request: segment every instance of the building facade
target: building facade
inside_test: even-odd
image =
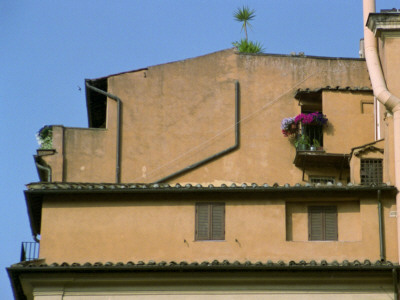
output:
[[[231,49],[199,57],[86,81],[86,89],[89,129],[52,126],[52,149],[39,149],[35,158],[40,181],[28,184],[25,194],[33,235],[40,240],[40,253],[33,259],[26,259],[8,268],[16,299],[204,299],[384,299],[397,297],[399,248],[396,196],[398,187],[396,97],[383,102],[377,94],[374,76],[365,59],[355,59],[239,53]],[[379,53],[388,89],[400,95],[398,68],[400,14],[396,12],[375,14],[367,12],[367,26],[379,39]]]

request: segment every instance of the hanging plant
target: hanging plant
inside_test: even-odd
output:
[[[37,131],[36,138],[40,147],[40,149],[52,149],[53,145],[52,144],[52,126],[48,125],[44,125],[38,132]]]

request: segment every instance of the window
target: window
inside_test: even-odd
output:
[[[196,206],[195,216],[196,220],[195,221],[196,225],[195,232],[195,240],[225,240],[225,203],[197,203]]]
[[[316,184],[320,183],[319,184],[327,185],[326,184],[330,183],[334,184],[335,182],[335,177],[327,176],[310,176],[310,183]]]
[[[322,148],[323,144],[323,126],[321,125],[302,125],[302,134],[308,137],[310,144],[313,145],[316,141]]]
[[[383,180],[382,181],[383,174],[382,159],[361,159],[360,175],[361,179],[361,184],[365,185],[374,184],[381,184]]]
[[[309,228],[309,241],[334,241],[338,240],[337,210],[337,206],[311,206],[308,208]]]

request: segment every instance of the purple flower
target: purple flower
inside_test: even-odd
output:
[[[324,115],[320,112],[314,112],[312,113],[307,113],[309,114],[302,113],[296,116],[294,121],[296,124],[300,123],[304,125],[324,125],[326,124],[328,120],[325,115]]]

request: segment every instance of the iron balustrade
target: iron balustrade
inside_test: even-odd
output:
[[[302,125],[302,134],[308,137],[310,145],[312,145],[314,144],[314,140],[318,142],[319,146],[323,147],[323,127],[320,125]]]
[[[21,256],[20,261],[29,261],[38,259],[39,255],[40,244],[37,242],[22,242],[21,247]]]

